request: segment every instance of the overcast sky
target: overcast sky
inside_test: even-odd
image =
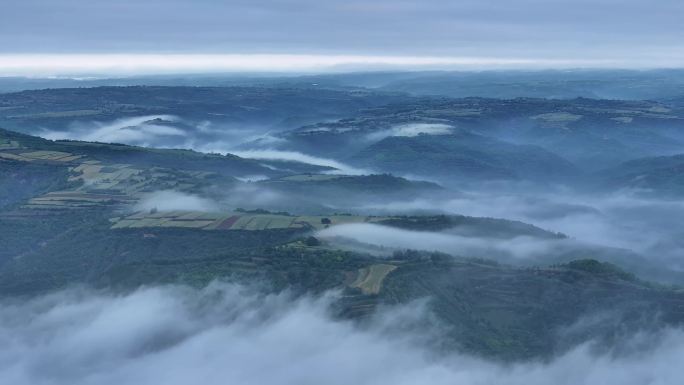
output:
[[[239,54],[335,55],[339,57],[393,57],[490,58],[508,60],[538,61],[540,66],[585,66],[662,67],[681,66],[684,61],[684,0],[348,0],[4,0],[0,0],[0,66],[7,55],[46,53],[57,54]]]

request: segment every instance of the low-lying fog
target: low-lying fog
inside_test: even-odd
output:
[[[207,211],[228,207],[262,208],[297,212],[297,210],[343,212],[366,215],[427,214],[450,214],[511,219],[535,225],[549,231],[566,234],[571,240],[543,240],[525,237],[504,240],[487,237],[469,237],[447,232],[438,234],[416,233],[395,233],[393,238],[388,235],[388,230],[355,232],[350,228],[332,230],[357,241],[382,246],[389,244],[410,248],[439,250],[444,252],[494,258],[516,262],[525,261],[544,264],[544,255],[548,253],[550,262],[556,262],[555,255],[569,253],[577,244],[626,249],[644,256],[648,262],[658,267],[684,272],[684,229],[678,220],[684,217],[684,201],[663,199],[636,191],[620,191],[609,193],[591,193],[569,186],[545,186],[515,183],[486,183],[477,185],[441,180],[437,181],[448,187],[445,191],[388,199],[379,194],[353,195],[343,192],[336,195],[302,197],[290,195],[250,182],[264,180],[264,176],[256,176],[241,179],[246,182],[210,200],[198,197],[162,196],[148,196],[139,204],[138,209],[181,209]],[[160,147],[184,147],[206,152],[229,153],[264,161],[294,162],[328,168],[322,172],[335,174],[362,175],[378,171],[357,168],[342,161],[283,149],[284,138],[271,135],[269,127],[235,127],[212,122],[190,122],[172,115],[125,118],[109,122],[72,123],[66,131],[42,131],[37,133],[51,139],[62,138],[124,143]],[[453,127],[442,124],[415,124],[397,125],[361,138],[371,142],[390,136],[437,135],[449,132]],[[412,180],[435,180],[429,175],[401,175]]]
[[[466,225],[440,231],[411,231],[369,224],[334,226],[320,233],[321,237],[341,247],[359,247],[358,243],[383,247],[385,254],[397,249],[434,250],[454,255],[494,259],[504,263],[546,265],[581,258],[594,258],[616,263],[634,272],[644,272],[644,278],[682,283],[684,268],[684,231],[678,220],[684,217],[684,202],[641,197],[634,193],[623,192],[606,195],[587,195],[563,193],[518,194],[509,192],[473,191],[427,193],[413,199],[386,201],[372,194],[355,194],[351,200],[348,193],[339,192],[339,197],[312,194],[308,196],[273,190],[258,183],[248,182],[214,194],[212,199],[173,191],[162,191],[146,195],[135,208],[146,211],[155,208],[161,211],[183,210],[202,211],[217,211],[234,209],[239,207],[249,209],[264,208],[274,211],[289,211],[294,213],[329,214],[336,212],[347,212],[363,215],[401,215],[448,214],[509,219],[531,224],[554,233],[563,233],[569,238],[539,237],[533,234],[515,234],[505,237],[480,231],[472,232]],[[680,277],[673,281],[653,272],[669,270]],[[345,239],[354,241],[354,245],[345,244]],[[363,249],[375,253],[383,250]]]
[[[553,249],[570,248],[571,244],[566,246],[567,240],[555,240],[541,239],[528,236],[520,236],[502,239],[494,237],[482,237],[462,235],[448,230],[439,232],[421,231],[413,231],[366,223],[336,225],[318,232],[316,236],[345,248],[344,239],[352,240],[361,244],[365,244],[382,247],[388,251],[399,250],[417,249],[431,251],[437,251],[454,255],[478,257],[482,258],[486,257],[510,262],[515,259],[538,261],[548,254],[553,253]]]
[[[680,363],[684,352],[684,332],[675,329],[656,334],[636,334],[623,344],[619,351],[595,350],[590,342],[544,362],[520,362],[505,365],[462,354],[439,354],[431,349],[431,342],[440,337],[440,327],[425,329],[426,308],[422,301],[402,307],[383,309],[371,320],[361,325],[335,319],[329,314],[334,292],[318,298],[295,298],[288,294],[264,295],[251,288],[233,284],[215,283],[203,289],[174,286],[148,287],[129,294],[76,290],[62,291],[20,303],[3,302],[0,309],[0,383],[16,385],[157,383],[162,384],[431,384],[496,384],[547,385],[618,384],[627,385],[658,384],[679,384],[681,379]]]
[[[245,143],[257,142],[263,145],[273,145],[283,140],[269,134],[278,130],[273,127],[205,121],[192,121],[173,115],[148,115],[142,116],[121,118],[110,121],[75,121],[60,129],[35,128],[33,134],[49,139],[56,140],[62,139],[124,144],[148,147],[169,148],[187,148],[205,152],[225,152],[230,149],[234,149]]]
[[[369,170],[356,168],[335,160],[326,158],[316,157],[299,152],[293,151],[265,150],[251,150],[239,151],[230,151],[230,153],[244,158],[263,160],[271,160],[303,163],[316,166],[330,167],[336,170],[324,171],[324,173],[347,175],[363,175],[373,173]],[[227,151],[216,150],[217,153],[226,153]]]
[[[365,205],[358,209],[379,213],[403,213],[407,214],[430,213],[439,213],[511,219],[533,224],[544,229],[565,234],[574,240],[591,244],[632,250],[646,256],[655,264],[665,264],[672,269],[684,270],[684,230],[679,220],[684,217],[684,201],[667,200],[641,196],[636,192],[619,192],[608,194],[587,195],[565,191],[513,193],[504,191],[468,191],[449,199],[437,199],[419,198],[414,200]]]
[[[127,294],[72,289],[21,302],[0,303],[0,384],[114,384],[125,383],[204,384],[502,384],[657,384],[681,383],[680,362],[684,355],[684,333],[681,329],[635,335],[621,344],[622,350],[599,353],[590,342],[543,362],[519,362],[506,365],[459,353],[442,355],[431,348],[440,337],[443,324],[427,330],[429,315],[423,302],[383,309],[370,321],[360,324],[335,319],[329,310],[336,293],[317,298],[295,298],[287,293],[263,295],[253,288],[217,282],[202,290],[176,286],[149,287]],[[590,193],[565,186],[523,186],[511,183],[468,185],[447,181],[444,191],[416,193],[400,198],[387,199],[381,194],[352,195],[341,190],[337,195],[299,196],[269,188],[257,182],[265,177],[255,175],[227,190],[196,195],[175,191],[159,191],[145,195],[133,210],[170,210],[216,211],[240,207],[326,214],[344,212],[362,215],[398,215],[449,214],[517,220],[569,237],[503,236],[470,232],[464,227],[433,231],[414,231],[364,223],[333,226],[315,234],[331,244],[384,255],[398,249],[434,250],[458,256],[489,258],[506,263],[546,265],[570,258],[607,259],[633,271],[646,271],[648,279],[658,279],[664,271],[684,273],[684,226],[684,201],[666,200],[632,191]],[[191,148],[201,151],[227,153],[260,160],[299,162],[336,169],[332,173],[359,175],[370,173],[343,162],[277,147],[282,140],[261,129],[239,129],[224,131],[209,122],[193,126],[193,132],[181,130],[177,126],[190,124],[175,116],[146,116],[90,125],[74,125],[66,132],[42,132],[44,137],[127,143],[146,146]],[[394,135],[440,134],[451,128],[441,125],[408,125],[380,132],[366,141]],[[429,180],[431,176],[415,175],[411,178]],[[669,281],[684,283],[680,276]],[[255,141],[260,146],[244,146]]]

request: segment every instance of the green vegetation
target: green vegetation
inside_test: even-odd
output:
[[[463,132],[450,135],[420,135],[413,137],[392,137],[386,138],[364,149],[352,157],[355,164],[368,167],[376,167],[393,172],[409,172],[421,175],[436,175],[474,179],[526,179],[539,180],[553,178],[568,178],[576,175],[577,171],[571,163],[540,147],[530,146],[514,145],[476,134]]]
[[[610,328],[586,330],[559,340],[554,332],[570,325],[595,310],[625,312],[620,320],[627,330],[635,330],[642,326],[644,312],[663,315],[657,322],[665,324],[684,322],[684,293],[628,280],[610,266],[590,261],[580,261],[548,268],[521,269],[480,261],[456,258],[436,253],[414,252],[395,253],[389,261],[362,254],[323,248],[306,238],[306,231],[291,229],[251,231],[208,231],[189,228],[150,227],[146,228],[110,229],[108,210],[67,211],[60,215],[25,209],[0,216],[0,230],[13,235],[0,251],[3,263],[0,269],[0,291],[3,295],[45,292],[76,283],[84,283],[128,290],[144,284],[182,282],[194,285],[203,285],[218,277],[229,277],[238,281],[263,283],[272,290],[288,289],[299,293],[316,292],[347,287],[348,291],[337,306],[341,316],[356,318],[369,316],[379,304],[406,303],[414,299],[430,298],[429,307],[448,327],[448,337],[442,341],[444,348],[458,347],[474,353],[505,359],[547,355],[569,343],[610,335]]]
[[[602,262],[592,259],[585,259],[579,260],[572,261],[565,265],[569,269],[577,270],[589,273],[597,276],[609,278],[617,278],[625,281],[629,281],[633,282],[637,281],[636,276],[623,270],[617,266],[610,263]]]
[[[67,180],[68,176],[67,168],[53,165],[35,164],[24,162],[0,159],[0,209],[17,204],[50,191],[62,189],[68,186]]]
[[[289,289],[296,293],[319,293],[333,289],[343,292],[337,306],[341,317],[360,319],[371,315],[376,306],[423,300],[448,333],[443,346],[503,359],[548,356],[577,342],[614,336],[616,325],[606,324],[557,337],[588,314],[598,311],[616,313],[614,321],[630,333],[646,324],[677,325],[684,323],[684,294],[680,289],[652,286],[611,264],[593,260],[579,260],[551,267],[519,268],[482,260],[418,251],[398,252],[387,258],[354,251],[338,250],[315,237],[314,231],[341,224],[370,223],[420,231],[444,231],[489,238],[531,237],[548,240],[564,237],[521,222],[461,216],[383,216],[330,214],[340,206],[328,205],[328,211],[270,211],[260,208],[211,212],[155,209],[135,212],[132,207],[151,192],[171,190],[205,197],[233,192],[234,186],[262,187],[308,200],[310,196],[334,197],[333,203],[362,196],[375,196],[379,201],[402,191],[415,198],[417,192],[438,191],[439,186],[383,174],[360,176],[308,174],[272,170],[253,160],[184,150],[161,150],[122,145],[68,141],[55,142],[2,130],[0,136],[0,296],[39,294],[76,284],[130,290],[143,285],[180,282],[200,286],[220,277],[265,285],[273,291]],[[353,118],[331,123],[330,127],[312,126],[287,135],[297,145],[311,145],[325,152],[337,145],[345,160],[384,169],[494,178],[543,179],[553,173],[562,179],[578,176],[575,166],[545,149],[559,147],[566,141],[585,139],[589,125],[609,124],[630,133],[633,124],[653,123],[656,130],[679,118],[679,111],[661,109],[658,103],[519,100],[515,101],[415,99],[411,102],[370,109]],[[225,112],[233,118],[265,114],[258,109],[268,104],[269,95],[303,97],[301,90],[250,90],[239,96],[239,90],[134,87],[129,89],[38,91],[0,97],[3,107],[1,118],[16,124],[50,121],[54,126],[78,111],[91,111],[97,119],[167,112],[171,105],[198,119]],[[358,138],[396,125],[429,121],[456,127],[451,134],[386,137],[365,148],[347,148],[345,138]],[[321,103],[332,107],[340,98],[351,109],[369,105],[349,92],[313,92],[333,99]],[[491,130],[523,129],[509,133],[516,139],[535,138],[535,145],[516,145],[498,140]],[[237,177],[263,174],[268,180],[243,185]],[[243,102],[253,97],[259,100],[243,105],[236,102],[226,107],[226,99]],[[68,101],[66,108],[55,108],[60,97]],[[287,103],[280,100],[277,108],[288,109]],[[327,114],[319,104],[316,115]],[[516,123],[501,129],[499,122]],[[275,113],[267,121],[283,118]]]
[[[541,238],[554,239],[552,238],[561,239],[566,237],[562,234],[549,232],[535,226],[527,224],[522,222],[490,218],[483,218],[453,215],[438,215],[434,216],[397,216],[377,221],[377,224],[411,230],[424,231],[439,231],[449,229],[472,236],[507,238],[526,235]]]
[[[684,191],[684,155],[653,157],[638,159],[626,162],[616,167],[601,171],[595,175],[594,184],[603,189],[628,188],[643,190],[652,194],[665,195],[669,197],[679,197]]]
[[[339,194],[340,192],[356,194],[401,194],[434,191],[441,189],[439,185],[429,182],[413,181],[387,174],[378,174],[354,176],[344,175],[310,174],[295,175],[261,181],[259,184],[282,191],[298,193],[306,193],[312,195]]]
[[[382,302],[399,303],[426,297],[430,298],[430,306],[438,317],[448,325],[448,338],[442,342],[447,346],[455,344],[466,351],[508,359],[551,355],[566,346],[593,339],[607,339],[614,335],[618,326],[626,333],[671,322],[680,323],[684,316],[684,292],[657,288],[610,274],[583,274],[579,280],[577,268],[595,270],[595,262],[581,261],[564,266],[548,268],[519,269],[450,258],[439,254],[426,255],[414,252],[394,255],[404,261],[384,279],[380,296]],[[581,315],[593,314],[611,312],[615,317],[599,326],[576,327],[572,333],[559,335],[560,331],[576,324]],[[660,319],[655,315],[660,313],[668,315]],[[613,270],[602,265],[600,271]]]
[[[461,99],[424,98],[367,110],[357,116],[335,122],[326,122],[303,127],[286,135],[293,149],[328,157],[337,157],[361,166],[373,166],[388,172],[408,172],[439,176],[456,175],[472,178],[547,180],[560,175],[560,180],[588,170],[593,171],[639,157],[681,152],[680,142],[684,139],[679,129],[684,116],[683,108],[649,101],[600,100],[579,98],[562,100],[524,98],[504,99],[465,98]],[[385,136],[404,125],[423,125],[437,124],[453,127],[450,135]],[[359,144],[370,137],[377,137],[379,142],[364,146]]]
[[[174,86],[170,87],[150,86],[76,88],[57,88],[0,94],[0,126],[18,130],[33,129],[39,127],[58,129],[66,128],[75,118],[91,121],[105,121],[134,116],[173,114],[197,121],[208,120],[220,120],[230,123],[249,121],[255,124],[294,126],[337,117],[341,114],[352,114],[360,109],[407,99],[404,95],[356,90],[333,90],[314,87],[298,88],[279,85],[271,87],[190,87]]]
[[[348,215],[322,216],[294,216],[287,214],[272,214],[264,210],[256,210],[249,212],[243,211],[215,213],[209,213],[186,211],[156,212],[141,212],[121,218],[114,218],[112,229],[158,227],[188,227],[207,230],[242,230],[255,231],[281,229],[295,229],[312,230],[321,229],[330,225],[353,223],[374,223],[384,221],[387,217],[354,216]]]

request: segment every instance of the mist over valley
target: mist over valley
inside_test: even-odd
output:
[[[0,385],[231,384],[679,385],[684,354],[684,161],[684,9],[679,1],[539,0],[452,1],[438,0],[149,1],[7,0],[0,14]]]

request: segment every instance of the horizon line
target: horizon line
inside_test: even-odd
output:
[[[675,69],[684,68],[684,64],[676,60],[665,66],[662,60],[576,59],[552,58],[447,56],[356,55],[294,54],[222,54],[134,53],[26,53],[16,54],[0,53],[0,77],[51,77],[81,75],[116,75],[121,76],[224,73],[281,73],[285,74],[308,73],[328,73],[394,71],[474,71],[497,70],[584,70],[595,69],[636,70]]]

